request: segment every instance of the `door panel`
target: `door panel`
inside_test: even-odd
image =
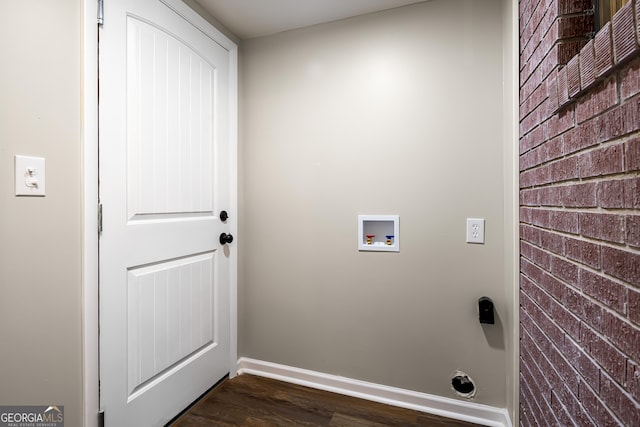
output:
[[[128,291],[128,387],[129,399],[135,398],[144,388],[151,387],[165,375],[174,372],[181,363],[188,363],[190,358],[199,357],[201,353],[218,344],[215,335],[214,296],[218,293],[214,286],[214,253],[208,253],[159,263],[129,270],[127,287]]]
[[[161,29],[133,17],[127,17],[127,40],[128,128],[128,164],[129,212],[130,218],[144,214],[213,212],[212,188],[214,171],[211,143],[214,139],[213,112],[216,69],[190,47]]]
[[[235,148],[230,121],[232,60],[229,52],[201,27],[196,27],[173,9],[182,3],[176,0],[111,0],[105,4],[104,24],[100,34],[100,197],[103,208],[103,230],[100,240],[100,396],[106,427],[163,425],[230,371],[230,278],[235,267],[234,248],[220,245],[218,235],[234,231],[233,220],[220,221],[219,210],[234,210],[232,154]]]

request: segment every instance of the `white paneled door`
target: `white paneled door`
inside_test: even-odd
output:
[[[235,243],[219,237],[235,234],[236,223],[234,114],[235,86],[235,46],[178,0],[106,0],[103,25],[100,31],[99,171],[103,226],[100,241],[100,397],[106,427],[164,425],[230,371],[232,356],[230,332],[232,281],[235,276]]]

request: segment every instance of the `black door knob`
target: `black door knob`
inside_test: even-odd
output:
[[[233,237],[231,234],[223,233],[222,233],[219,238],[220,244],[228,244],[233,242]]]
[[[228,215],[227,211],[223,210],[222,212],[221,210],[219,217],[222,222],[224,222],[228,219]]]

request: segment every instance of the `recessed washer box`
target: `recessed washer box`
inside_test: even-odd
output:
[[[361,251],[370,251],[399,252],[400,237],[399,234],[399,215],[358,215],[358,249]]]

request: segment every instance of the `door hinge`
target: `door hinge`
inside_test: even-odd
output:
[[[97,0],[97,21],[98,25],[103,25],[104,15],[104,6],[103,1],[105,0]]]
[[[102,205],[100,202],[98,205],[98,235],[99,237],[102,233],[103,229],[103,212]]]
[[[100,427],[104,427],[104,419],[105,415],[103,410],[100,410],[98,413],[98,426]]]

